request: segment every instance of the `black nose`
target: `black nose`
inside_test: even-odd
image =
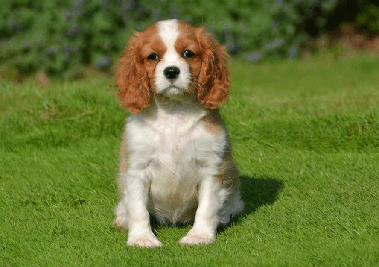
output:
[[[165,74],[166,78],[171,79],[176,79],[180,73],[180,69],[174,66],[169,66],[171,67],[167,67],[164,71],[164,76]]]

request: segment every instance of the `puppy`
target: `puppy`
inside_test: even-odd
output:
[[[229,91],[229,77],[226,65],[226,51],[211,35],[201,28],[197,28],[186,22],[177,20],[164,20],[151,25],[141,32],[136,32],[127,43],[123,54],[118,62],[115,86],[119,88],[118,96],[123,106],[133,113],[128,118],[124,131],[120,154],[121,160],[118,181],[121,198],[115,210],[116,217],[114,224],[119,229],[128,231],[128,245],[137,245],[141,247],[154,247],[163,245],[152,232],[149,219],[152,214],[161,224],[170,224],[194,222],[192,229],[180,240],[181,244],[192,245],[213,243],[218,225],[227,224],[231,218],[241,212],[245,206],[240,197],[238,171],[232,157],[230,141],[223,121],[217,107],[226,101]]]

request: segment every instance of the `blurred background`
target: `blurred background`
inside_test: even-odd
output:
[[[217,37],[227,48],[231,56],[255,65],[268,60],[280,60],[297,58],[304,59],[315,53],[327,51],[337,58],[347,57],[360,52],[379,54],[379,7],[376,0],[198,0],[60,0],[0,0],[0,77],[17,81],[36,74],[42,86],[51,78],[61,78],[76,79],[95,72],[112,73],[114,64],[121,54],[129,35],[135,30],[139,31],[155,21],[170,18],[177,18],[188,21],[196,26],[203,26]]]

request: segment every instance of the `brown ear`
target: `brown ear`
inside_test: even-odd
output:
[[[117,63],[116,82],[114,86],[119,88],[119,92],[116,93],[119,99],[123,102],[121,106],[134,113],[139,113],[143,108],[148,107],[151,103],[152,94],[149,85],[149,81],[146,69],[143,64],[143,60],[140,55],[141,43],[140,45],[138,34],[140,33],[135,33],[127,43],[123,54]]]
[[[227,99],[229,91],[229,74],[226,67],[227,55],[225,48],[209,34],[199,27],[198,32],[198,39],[203,52],[202,57],[202,64],[198,79],[198,88],[197,95],[198,99],[203,106],[207,108],[213,109],[217,108],[220,103],[225,103]]]

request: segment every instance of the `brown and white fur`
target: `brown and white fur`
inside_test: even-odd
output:
[[[118,96],[123,103],[122,106],[129,109],[132,113],[128,118],[123,135],[120,170],[118,181],[121,199],[116,208],[115,227],[128,231],[128,245],[137,245],[143,247],[153,247],[163,245],[153,233],[150,225],[149,214],[153,215],[161,224],[168,224],[194,222],[192,229],[180,240],[181,244],[193,245],[198,244],[208,244],[214,242],[217,226],[228,223],[232,217],[242,212],[244,205],[240,197],[238,171],[232,159],[231,146],[225,126],[217,108],[219,104],[226,101],[229,91],[229,76],[225,65],[227,55],[224,48],[208,33],[201,28],[197,28],[183,21],[173,20],[165,20],[151,25],[141,32],[135,33],[128,42],[124,52],[117,65],[116,85],[119,89]]]

